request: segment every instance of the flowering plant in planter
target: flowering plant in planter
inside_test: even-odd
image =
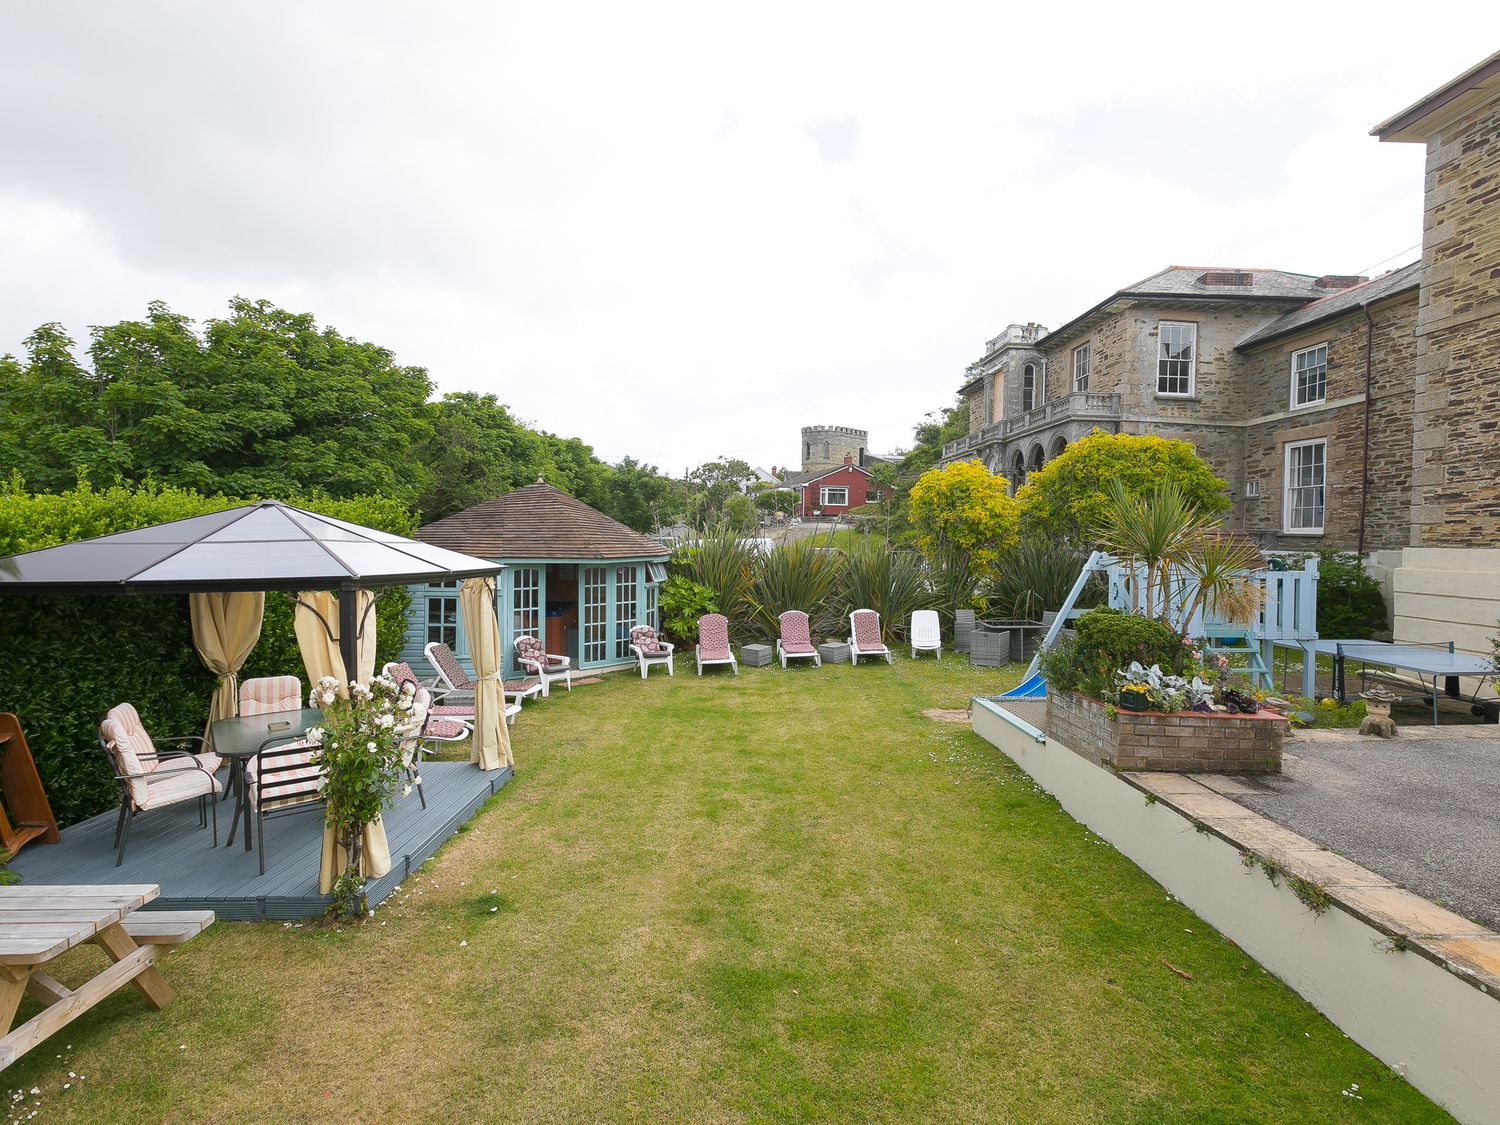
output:
[[[367,684],[351,680],[346,699],[338,694],[339,682],[330,676],[320,680],[312,692],[312,703],[323,710],[322,724],[307,733],[307,740],[321,744],[311,760],[322,769],[320,789],[327,803],[325,816],[345,854],[345,867],[334,884],[332,914],[348,921],[365,915],[365,880],[361,870],[364,828],[375,821],[405,776],[407,749],[426,718],[416,700],[416,686],[408,681],[399,686],[387,676],[376,677]]]
[[[1214,689],[1197,674],[1190,680],[1184,677],[1165,673],[1157,664],[1147,668],[1133,661],[1129,667],[1116,673],[1114,693],[1106,693],[1106,701],[1117,704],[1122,710],[1171,712],[1185,710],[1208,710]]]

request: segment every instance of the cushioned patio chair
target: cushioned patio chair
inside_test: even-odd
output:
[[[802,611],[788,610],[779,615],[779,636],[775,644],[782,668],[786,668],[789,659],[811,659],[815,667],[821,667],[821,657],[811,638],[808,614]]]
[[[737,662],[730,644],[727,618],[720,614],[709,614],[701,617],[698,622],[699,640],[694,649],[698,675],[701,676],[705,665],[729,663],[734,674],[738,674]]]
[[[130,825],[136,815],[192,800],[199,802],[199,827],[212,825],[212,846],[217,846],[216,797],[223,788],[215,775],[222,761],[202,736],[188,735],[161,739],[161,743],[198,743],[203,750],[160,749],[145,729],[133,704],[123,703],[109,710],[98,731],[100,745],[109,759],[122,791],[121,807],[115,835],[118,868],[123,862]]]
[[[430,642],[426,647],[429,659],[437,667],[434,650],[441,649],[445,660],[452,662],[453,678],[441,672],[437,679],[438,687],[422,682],[406,662],[390,662],[381,671],[399,684],[408,680],[428,690],[435,701],[430,708],[432,715],[472,724],[474,717],[474,690],[477,686],[463,669],[448,646]],[[524,700],[541,694],[541,683],[533,680],[503,682],[503,693],[506,699],[506,713],[507,725],[513,726]],[[459,686],[455,689],[448,687],[456,679]]]
[[[629,649],[637,656],[642,679],[647,679],[649,666],[653,664],[665,665],[669,677],[674,675],[673,666],[674,645],[661,640],[654,628],[644,625],[637,625],[631,629]]]
[[[302,709],[301,681],[297,676],[265,677],[247,680],[241,683],[239,689],[239,705],[241,717],[288,711],[296,711]]]
[[[856,665],[860,656],[883,656],[888,663],[893,663],[893,655],[883,642],[879,614],[872,609],[859,609],[850,614],[851,629],[850,646],[851,663]]]
[[[558,680],[565,681],[567,688],[571,692],[571,665],[569,657],[547,653],[541,641],[531,636],[516,637],[514,644],[518,664],[530,675],[535,677],[541,682],[543,699],[549,696],[551,683]]]
[[[254,821],[260,875],[266,873],[266,820],[284,815],[322,809],[325,803],[320,787],[323,769],[312,761],[321,744],[309,741],[300,734],[285,734],[266,740],[255,756],[245,763],[249,807],[245,814]],[[229,840],[234,838],[235,828],[232,824]],[[240,812],[236,809],[236,824]]]
[[[916,658],[919,652],[933,652],[939,661],[941,657],[941,627],[938,613],[933,610],[917,610],[911,615],[910,642],[912,657]]]

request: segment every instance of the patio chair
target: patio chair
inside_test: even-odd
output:
[[[933,652],[940,662],[941,656],[941,627],[938,613],[933,610],[918,610],[911,613],[910,642],[912,657],[916,658],[919,652]]]
[[[571,666],[569,657],[546,653],[541,641],[531,636],[516,637],[514,644],[517,660],[523,669],[540,680],[542,687],[541,696],[546,699],[550,693],[550,682],[563,679],[571,692]]]
[[[788,610],[779,615],[779,636],[776,642],[776,648],[782,668],[786,668],[789,659],[812,659],[814,667],[821,667],[821,657],[811,638],[808,614],[802,611]]]
[[[430,743],[463,742],[472,736],[472,716],[466,721],[451,717],[440,717],[434,713],[440,708],[434,704],[432,694],[425,688],[418,688],[415,696],[413,721],[405,731],[406,738],[402,745],[402,761],[411,784],[416,790],[423,808],[427,808],[420,770],[421,760]],[[507,723],[513,720],[512,712],[519,712],[520,704],[507,705]]]
[[[704,665],[728,663],[737,677],[738,671],[737,662],[730,645],[727,618],[720,614],[708,614],[699,618],[699,640],[694,649],[698,675],[702,676]]]
[[[309,741],[300,734],[287,734],[268,739],[253,758],[246,762],[249,807],[245,815],[254,818],[260,875],[266,873],[266,821],[271,818],[323,808],[325,801],[320,789],[322,768],[311,760],[320,747],[318,743]],[[232,841],[235,831],[233,825],[229,836]]]
[[[98,730],[100,746],[109,758],[122,791],[121,807],[115,835],[117,851],[116,866],[122,866],[131,822],[137,814],[197,799],[199,806],[199,827],[212,825],[213,846],[217,847],[216,797],[223,788],[215,775],[222,761],[203,737],[195,735],[176,736],[159,740],[164,743],[200,743],[203,751],[159,749],[145,729],[134,706],[124,702],[108,711]]]
[[[859,609],[850,614],[851,629],[850,646],[851,663],[856,665],[860,656],[883,656],[888,662],[893,664],[893,653],[883,644],[879,613],[870,609]]]
[[[239,688],[239,707],[241,716],[250,716],[288,711],[296,711],[302,709],[301,680],[294,675],[250,679],[242,682]]]
[[[645,625],[638,625],[632,628],[630,635],[630,649],[637,657],[642,678],[647,679],[649,666],[653,664],[664,664],[669,676],[674,676],[673,663],[674,645],[660,639],[655,629]]]
[[[429,691],[433,698],[450,702],[434,702],[429,710],[432,715],[472,724],[474,717],[473,683],[461,669],[454,656],[453,661],[463,682],[470,686],[455,693],[422,681],[406,662],[390,662],[383,666],[382,672],[399,684],[409,681]],[[541,684],[536,681],[503,681],[503,692],[507,701],[506,712],[507,725],[513,726],[516,716],[520,713],[523,700],[541,694]],[[428,644],[427,649],[442,648],[452,656],[446,645]]]

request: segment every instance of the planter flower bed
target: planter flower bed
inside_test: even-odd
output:
[[[1282,749],[1288,726],[1287,718],[1265,708],[1251,715],[1219,712],[1129,712],[1073,691],[1054,691],[1047,696],[1047,733],[1051,739],[1097,764],[1124,770],[1155,770],[1226,773],[1280,773]]]

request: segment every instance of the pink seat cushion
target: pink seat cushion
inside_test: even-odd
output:
[[[450,647],[445,644],[434,643],[427,647],[428,656],[452,689],[459,691],[472,691],[477,686],[464,669]]]
[[[187,759],[182,759],[183,765],[170,763],[144,783],[146,792],[144,800],[136,804],[141,811],[162,807],[203,795],[217,795],[221,790],[220,783],[213,773],[205,769],[184,769]]]
[[[631,628],[631,643],[637,647],[642,654],[651,655],[661,653],[665,651],[654,628],[642,625]]]
[[[301,682],[296,676],[279,676],[247,680],[240,685],[239,692],[240,715],[247,716],[298,710],[302,707]]]
[[[852,616],[854,638],[856,647],[862,652],[869,651],[886,651],[885,647],[881,638],[879,620],[879,616],[874,610],[863,610],[855,612]]]
[[[700,659],[707,660],[728,660],[731,656],[727,619],[721,614],[709,614],[700,618],[698,652]]]
[[[811,640],[808,615],[801,611],[785,611],[779,616],[782,650],[787,653],[810,654],[816,651]]]
[[[473,718],[475,713],[474,706],[446,705],[434,705],[428,709],[429,715],[440,717],[444,716],[462,718]]]
[[[383,672],[398,685],[408,681],[420,686],[422,682],[406,662],[392,662],[385,665]]]
[[[444,740],[457,740],[466,736],[467,732],[465,726],[461,723],[448,720],[434,718],[428,721],[423,731],[423,737],[429,737]]]
[[[317,743],[300,741],[275,745],[261,757],[247,759],[246,772],[251,805],[267,810],[305,803],[319,799],[311,791],[310,783],[322,774],[321,767],[313,763],[312,758],[319,748]],[[257,772],[262,760],[266,762],[267,774],[276,784],[268,789],[262,805],[257,783]],[[285,785],[287,796],[277,796],[277,791],[283,787],[283,783],[296,783]]]

